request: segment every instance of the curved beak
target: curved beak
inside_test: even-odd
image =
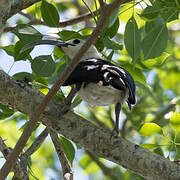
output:
[[[37,41],[27,44],[21,49],[20,53],[21,53],[27,50],[28,49],[32,48],[38,45],[54,45],[60,48],[63,47],[68,47],[68,45],[73,45],[65,42],[62,42],[54,40],[37,40]]]

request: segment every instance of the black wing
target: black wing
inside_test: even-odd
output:
[[[94,82],[92,83],[97,83],[101,81],[104,86],[106,86],[110,85],[117,89],[122,90],[124,90],[128,88],[129,92],[129,96],[127,102],[130,106],[130,104],[135,104],[135,92],[136,88],[135,85],[134,80],[128,71],[109,62],[101,59],[91,58],[80,62],[76,67],[69,77],[65,82],[63,85],[65,86],[85,82],[86,84],[89,83]]]
[[[114,65],[113,64],[111,65],[104,65],[104,67],[105,68],[101,67],[106,70],[105,76],[105,80],[106,78],[108,82],[109,80],[109,84],[115,88],[121,90],[125,90],[127,87],[129,91],[129,96],[127,102],[130,108],[130,104],[135,104],[136,102],[135,95],[136,87],[133,79],[129,72],[122,68]]]
[[[91,83],[89,82],[98,83],[99,81],[103,81],[103,73],[101,72],[102,62],[96,59],[91,58],[91,59],[86,60],[79,62],[79,63],[74,70],[70,75],[63,85],[65,86],[74,84],[79,83],[84,83],[82,82]]]

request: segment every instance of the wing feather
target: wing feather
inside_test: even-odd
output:
[[[92,58],[90,58],[80,62],[76,67],[75,69],[68,78],[63,85],[65,86],[74,84],[79,83],[97,83],[101,81],[102,82],[104,86],[106,86],[110,85],[117,89],[122,90],[126,90],[128,87],[129,93],[128,101],[127,99],[128,104],[135,104],[136,100],[135,99],[135,93],[136,89],[134,81],[132,77],[129,72],[124,69],[113,64],[107,61],[100,59]]]

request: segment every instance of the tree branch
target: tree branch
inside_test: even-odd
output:
[[[27,171],[24,171],[24,169],[22,165],[22,162],[18,160],[12,170],[14,173],[14,178],[16,178],[16,180],[29,180],[29,177]],[[7,158],[11,152],[12,150],[11,148],[7,147],[2,138],[0,136],[0,150],[5,158],[6,160]]]
[[[105,2],[104,4],[103,0],[98,0],[101,8],[103,12],[105,9]]]
[[[23,149],[31,134],[36,124],[36,123],[40,117],[41,113],[45,110],[46,107],[58,90],[63,83],[68,77],[75,67],[82,57],[83,55],[88,49],[91,45],[96,39],[100,33],[103,27],[107,21],[109,17],[113,11],[115,9],[123,3],[128,2],[131,0],[121,1],[117,0],[112,3],[108,5],[108,11],[106,11],[102,14],[98,23],[92,34],[80,49],[76,54],[71,62],[65,69],[62,74],[57,81],[49,91],[47,95],[45,96],[43,100],[35,109],[22,134],[15,146],[12,152],[3,166],[0,171],[0,177],[4,180],[7,176],[13,166],[15,161]]]
[[[59,133],[83,147],[87,150],[96,154],[97,156],[102,157],[120,165],[136,173],[137,174],[146,178],[150,178],[167,180],[171,179],[176,180],[180,179],[180,166],[150,151],[132,143],[120,137],[110,140],[111,132],[103,128],[99,128],[90,122],[83,118],[77,115],[70,111],[63,116],[64,117],[59,118],[59,114],[62,106],[51,102],[43,113],[40,120],[46,125],[54,130]],[[37,89],[26,84],[22,88],[22,84],[20,84],[14,79],[2,71],[0,71],[0,103],[7,105],[28,115],[30,115],[34,112],[34,108],[40,103],[45,96],[37,90]],[[51,119],[51,123],[50,125],[49,119]]]
[[[49,127],[49,132],[55,148],[60,162],[62,167],[63,172],[63,176],[65,180],[73,180],[73,172],[69,161],[66,156],[60,143],[60,141],[57,133],[52,130]]]
[[[4,20],[6,21],[8,19],[12,16],[24,9],[25,9],[36,3],[42,1],[40,0],[13,0],[12,3],[10,12],[7,14]]]
[[[5,22],[5,20],[4,20],[6,16],[6,14],[8,14],[10,10],[11,6],[11,0],[1,0],[0,7],[0,35],[2,33],[4,28]]]
[[[24,155],[29,157],[30,156],[35,152],[36,152],[36,151],[40,146],[48,135],[48,130],[46,127],[45,131],[44,129],[42,133],[41,131],[41,133],[32,144],[25,152],[24,154],[23,152]]]
[[[90,13],[85,13],[85,14],[78,16],[69,20],[64,21],[60,22],[58,26],[57,27],[57,28],[69,26],[76,24],[80,22],[85,21],[91,18],[92,18],[92,14]],[[30,21],[29,23],[26,24],[33,25],[47,25],[44,22],[38,19],[32,17],[30,18],[30,16],[28,14],[24,13],[21,12],[20,15],[21,13],[23,15],[29,19],[30,19]],[[9,27],[5,27],[3,31],[4,32],[8,32],[14,30],[16,27],[16,25]],[[98,12],[96,11],[93,12],[96,16]]]

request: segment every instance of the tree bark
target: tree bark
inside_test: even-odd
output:
[[[82,147],[89,151],[94,153],[100,157],[102,157],[118,164],[134,172],[139,175],[149,179],[161,179],[176,180],[180,179],[180,167],[174,163],[160,156],[126,140],[120,137],[116,138],[110,140],[110,131],[100,128],[96,126],[90,122],[76,114],[71,111],[65,114],[61,118],[59,115],[63,106],[54,102],[51,102],[42,115],[40,120],[44,124],[53,129],[58,133],[62,134],[66,137],[78,144]],[[7,105],[17,110],[30,116],[34,111],[35,107],[41,102],[44,97],[45,96],[32,86],[26,84],[22,82],[17,81],[2,71],[0,71],[0,103]]]

